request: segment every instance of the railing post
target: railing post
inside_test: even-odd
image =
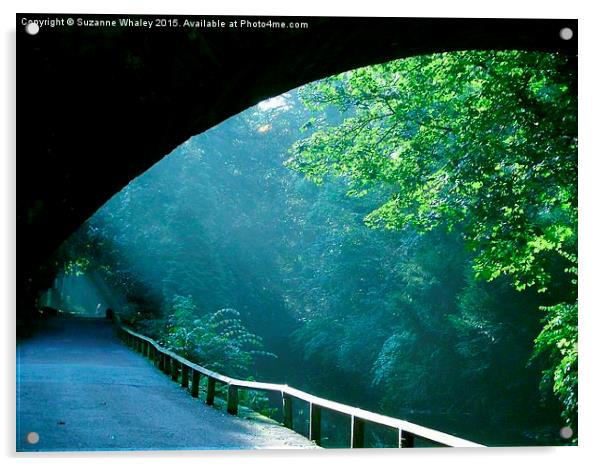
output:
[[[164,366],[163,370],[165,374],[170,374],[171,372],[171,366],[172,362],[170,357],[168,355],[164,354],[163,355]]]
[[[191,396],[195,398],[198,398],[199,394],[200,374],[201,373],[196,370],[192,369],[192,377],[191,392]]]
[[[284,392],[282,393],[283,413],[283,423],[286,428],[292,429],[293,425],[292,397]]]
[[[208,379],[207,385],[207,389],[206,404],[209,405],[213,405],[214,403],[215,391],[215,379],[209,376]]]
[[[408,432],[405,432],[401,429],[399,429],[399,448],[413,448],[414,446],[414,439],[415,439],[414,435]]]
[[[182,362],[181,369],[181,386],[187,388],[188,388],[189,382],[189,372],[190,368]]]
[[[158,366],[161,371],[164,371],[165,364],[164,355],[161,351],[158,350],[158,354],[157,356],[158,362]]]
[[[227,411],[229,414],[236,415],[238,412],[238,387],[232,385],[228,385],[227,402]]]
[[[365,424],[364,420],[352,415],[351,418],[351,448],[364,448],[365,434],[364,436],[365,428]]]
[[[173,381],[177,381],[178,379],[179,372],[178,367],[180,364],[176,359],[172,358],[171,367],[172,371],[171,372],[171,377]]]
[[[314,404],[310,402],[310,418],[309,435],[309,439],[315,442],[319,447],[321,444],[321,407]]]

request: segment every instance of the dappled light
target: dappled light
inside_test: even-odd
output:
[[[101,274],[95,271],[87,273],[77,273],[73,271],[65,271],[56,278],[53,288],[48,290],[40,296],[39,305],[56,309],[60,313],[77,315],[84,317],[105,317],[107,309],[119,309],[127,304],[125,297],[117,290],[110,287],[105,281]]]

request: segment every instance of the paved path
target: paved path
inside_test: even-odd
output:
[[[158,370],[145,358],[129,349],[116,338],[111,324],[103,320],[71,317],[57,317],[49,320],[46,326],[33,337],[22,342],[17,347],[17,451],[130,450],[144,450],[294,448],[312,448],[313,444],[303,437],[272,422],[252,421],[232,416],[206,405],[199,399],[193,399],[188,392]],[[26,439],[30,431],[39,434],[39,443],[31,444]]]

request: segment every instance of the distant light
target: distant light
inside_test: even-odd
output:
[[[260,133],[264,133],[268,132],[271,128],[271,126],[270,124],[266,124],[260,127],[259,127],[257,131]]]
[[[282,95],[267,99],[257,104],[258,109],[262,111],[279,108],[287,109],[291,106],[287,104],[286,94]]]

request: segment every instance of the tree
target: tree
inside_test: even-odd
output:
[[[319,118],[307,122],[313,133],[293,145],[287,165],[319,184],[331,177],[344,178],[351,196],[361,197],[373,192],[386,193],[387,199],[364,218],[369,226],[395,230],[412,229],[423,233],[439,228],[460,232],[466,245],[474,254],[472,265],[476,277],[490,281],[502,276],[511,278],[517,291],[532,287],[561,299],[575,299],[574,287],[558,286],[567,279],[553,271],[574,265],[565,259],[576,255],[577,231],[577,143],[575,74],[564,55],[510,51],[477,52],[468,51],[414,57],[346,72],[309,85],[302,90],[304,102],[311,110],[324,112],[335,107],[340,113],[339,119]],[[555,312],[554,325],[575,330],[543,335],[550,344],[567,346],[576,361],[576,314],[568,318],[549,307],[549,312]],[[570,383],[553,388],[569,411],[566,419],[575,419],[576,396]],[[568,302],[568,306],[576,311],[576,304]],[[562,389],[572,393],[563,396]]]

